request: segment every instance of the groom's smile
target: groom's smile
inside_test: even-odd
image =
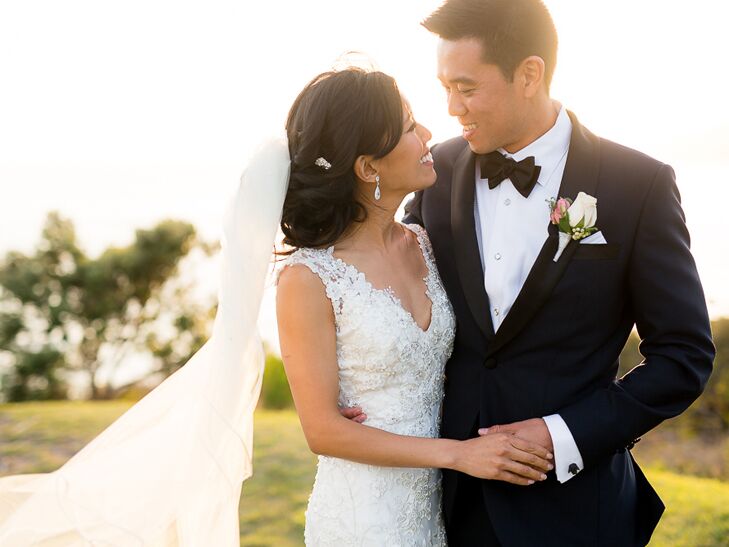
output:
[[[501,147],[510,151],[519,149],[529,143],[523,141],[526,106],[526,100],[516,78],[508,79],[497,65],[484,61],[483,46],[477,39],[463,38],[455,41],[440,39],[437,54],[439,80],[446,90],[449,114],[457,118],[463,127],[463,136],[469,143],[470,148],[477,153],[487,153]],[[518,77],[518,70],[514,75]]]

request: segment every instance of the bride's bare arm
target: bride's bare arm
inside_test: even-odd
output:
[[[525,485],[545,478],[543,473],[551,468],[551,455],[543,447],[508,434],[496,434],[465,441],[411,437],[394,434],[356,422],[341,415],[337,405],[339,394],[334,316],[323,285],[316,274],[303,265],[291,265],[280,274],[277,295],[277,316],[282,357],[296,407],[309,448],[316,453],[374,465],[396,467],[429,467],[454,469],[482,478],[500,480]]]

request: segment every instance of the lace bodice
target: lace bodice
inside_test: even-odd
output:
[[[359,270],[333,255],[333,249],[298,249],[283,265],[304,264],[322,280],[334,311],[340,388],[339,403],[343,406],[361,406],[367,415],[366,425],[403,435],[426,437],[438,437],[445,364],[452,350],[455,327],[455,318],[435,265],[431,246],[424,229],[416,225],[404,225],[416,234],[428,271],[425,279],[426,293],[432,304],[430,325],[423,331],[391,289],[374,288]],[[311,545],[437,545],[445,542],[440,517],[440,478],[437,470],[371,467],[321,455],[315,485],[307,513],[306,541]],[[356,502],[356,512],[349,509]]]

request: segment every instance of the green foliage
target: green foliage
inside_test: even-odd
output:
[[[714,431],[718,430],[724,433],[729,432],[729,318],[723,318],[712,322],[712,332],[717,352],[714,364],[714,369],[703,395],[695,405],[690,409],[693,422],[698,427]]]
[[[240,544],[247,547],[268,545],[297,546],[303,543],[304,512],[314,479],[316,459],[309,451],[295,412],[258,410],[255,417],[253,476],[243,484],[239,513],[241,530]],[[0,475],[50,471],[55,469],[129,407],[131,403],[114,402],[64,402],[12,404],[0,405]],[[646,474],[666,504],[667,510],[650,542],[650,547],[726,546],[729,535],[729,483],[680,475],[649,467]]]
[[[179,263],[198,243],[194,228],[190,223],[167,220],[148,230],[137,230],[134,242],[125,247],[110,247],[97,258],[88,257],[79,247],[72,222],[53,211],[47,217],[39,243],[33,255],[10,251],[0,263],[0,364],[4,364],[0,388],[0,397],[10,401],[61,397],[65,394],[64,375],[72,371],[81,372],[87,376],[92,398],[106,398],[114,396],[118,390],[99,381],[98,374],[104,365],[109,377],[128,354],[147,349],[155,358],[156,372],[166,375],[177,368],[202,345],[207,336],[209,317],[186,297],[187,288],[174,285]]]
[[[293,402],[282,360],[275,355],[269,354],[266,357],[265,368],[260,401],[262,406],[269,409],[276,409],[293,408]]]
[[[60,379],[57,372],[62,365],[63,359],[62,353],[51,347],[45,346],[33,352],[21,352],[17,355],[14,367],[0,378],[0,391],[4,392],[10,401],[61,399],[65,398],[66,386],[64,381]]]

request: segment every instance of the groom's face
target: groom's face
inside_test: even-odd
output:
[[[440,40],[437,56],[438,64],[438,77],[447,92],[449,114],[457,118],[463,129],[463,136],[475,153],[487,153],[501,147],[509,150],[518,143],[521,124],[520,114],[524,111],[522,98],[513,82],[509,81],[497,65],[483,62],[482,45],[477,39],[465,38],[456,41]]]

